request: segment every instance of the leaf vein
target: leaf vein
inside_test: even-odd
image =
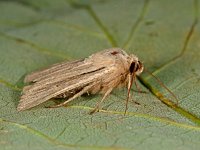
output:
[[[133,37],[135,32],[141,23],[145,16],[146,16],[148,7],[150,2],[150,0],[145,0],[143,6],[139,15],[139,16],[136,21],[132,26],[131,30],[126,41],[125,42],[122,47],[126,49],[128,49],[130,42]]]
[[[193,15],[194,14],[193,18],[194,18],[189,30],[187,33],[183,43],[183,46],[180,52],[177,56],[174,57],[170,60],[169,61],[162,65],[153,72],[151,72],[155,75],[156,74],[168,66],[175,62],[183,56],[186,52],[191,40],[192,36],[194,33],[196,27],[198,23],[198,10],[199,12],[198,4],[198,0],[194,0],[194,11]]]

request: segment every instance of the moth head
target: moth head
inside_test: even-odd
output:
[[[144,68],[144,67],[141,61],[137,60],[135,60],[131,62],[129,69],[130,74],[134,74],[138,75],[142,73]]]

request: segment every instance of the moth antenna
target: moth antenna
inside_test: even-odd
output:
[[[157,82],[163,87],[174,97],[176,101],[176,105],[178,105],[178,99],[174,93],[168,88],[167,87],[159,78],[154,75],[149,71],[145,68],[144,71],[146,72],[156,79]]]
[[[128,109],[128,104],[130,97],[130,92],[133,82],[134,77],[135,79],[135,75],[133,74],[129,74],[129,79],[128,86],[128,90],[126,102],[124,115],[125,115]]]

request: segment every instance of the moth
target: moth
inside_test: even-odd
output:
[[[97,103],[94,109],[91,113],[93,113],[99,110],[101,106],[101,104],[112,91],[114,89],[120,87],[127,87],[126,111],[127,110],[127,106],[130,95],[130,91],[133,81],[135,81],[136,77],[142,73],[144,68],[142,62],[138,60],[138,57],[132,54],[128,55],[123,49],[119,48],[110,48],[93,54],[87,58],[82,59],[73,61],[65,61],[61,63],[56,64],[46,69],[34,72],[26,76],[24,82],[29,84],[23,88],[22,95],[18,105],[17,110],[20,111],[28,109],[38,105],[49,100],[53,98],[63,98],[67,100],[53,107],[59,107],[63,106],[67,104],[78,97],[86,93],[93,94],[99,93],[103,95],[101,101]]]

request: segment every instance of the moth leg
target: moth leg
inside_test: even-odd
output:
[[[59,105],[50,106],[50,108],[54,108],[61,107],[65,105],[71,101],[85,93],[91,88],[95,85],[94,84],[90,84],[92,85],[89,85],[85,87],[79,92],[73,96],[62,103],[58,104]]]
[[[141,88],[137,83],[136,78],[134,78],[135,85],[137,89],[137,92],[142,93],[149,93],[145,91],[140,90],[142,89]]]
[[[99,111],[99,109],[101,106],[101,104],[105,99],[111,92],[113,89],[112,87],[110,90],[109,88],[108,92],[107,90],[100,102],[98,102],[93,110],[92,111],[91,110],[89,114],[92,114],[98,111]]]

